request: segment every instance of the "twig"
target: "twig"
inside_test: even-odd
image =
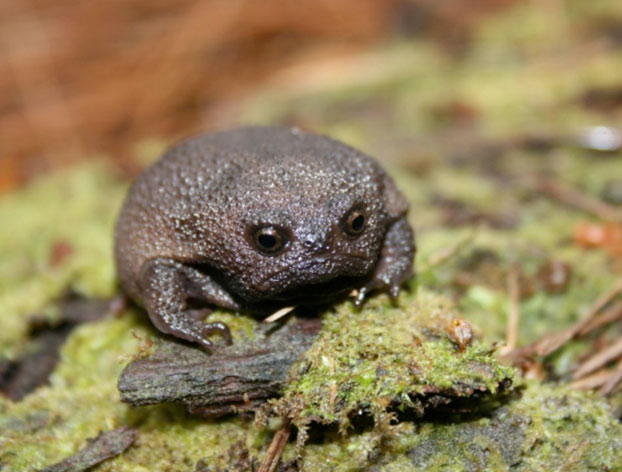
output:
[[[595,301],[584,317],[574,325],[557,333],[546,335],[530,345],[526,346],[511,353],[512,357],[519,358],[529,357],[534,354],[541,356],[547,356],[578,335],[583,335],[587,334],[586,327],[592,324],[597,314],[616,297],[622,293],[622,279],[619,279],[605,294]]]
[[[594,388],[600,387],[606,383],[610,379],[611,375],[611,371],[607,369],[601,369],[595,373],[570,383],[570,387],[580,390],[590,390]]]
[[[592,214],[606,221],[622,222],[622,209],[616,207],[582,192],[579,190],[564,183],[559,180],[554,180],[551,178],[537,178],[532,181],[532,186],[537,190],[552,198],[571,206]]]
[[[600,327],[622,318],[622,302],[618,302],[602,313],[598,316],[593,318],[590,322],[586,324],[583,328],[577,335],[582,336]]]
[[[612,392],[622,381],[622,359],[618,363],[611,376],[603,386],[599,389],[598,393],[603,396],[608,394]]]
[[[471,232],[454,244],[450,246],[441,249],[429,257],[427,263],[420,271],[423,272],[440,265],[449,260],[475,239],[476,234],[475,232]]]
[[[88,440],[85,446],[73,455],[55,464],[42,469],[40,472],[80,472],[85,471],[103,462],[120,454],[130,447],[136,439],[138,435],[137,430],[127,427],[121,427],[116,429],[104,432],[100,432],[98,436]]]
[[[295,309],[295,306],[291,306],[289,307],[285,307],[278,310],[264,319],[263,322],[266,323],[271,323],[283,317]]]
[[[500,351],[500,355],[504,356],[513,351],[516,347],[518,336],[518,331],[520,315],[520,311],[519,307],[520,301],[520,296],[519,273],[517,266],[513,265],[509,271],[507,284],[508,288],[509,306],[508,319],[506,333],[506,344]]]
[[[611,288],[602,296],[598,299],[596,301],[586,315],[578,324],[581,328],[579,331],[583,330],[584,327],[588,325],[597,313],[599,312],[614,299],[619,295],[622,294],[622,278],[617,280]]]
[[[281,458],[282,454],[291,432],[291,423],[289,418],[285,418],[282,426],[275,434],[263,460],[257,472],[274,472],[276,469]]]
[[[606,364],[622,355],[622,338],[619,338],[616,342],[603,349],[585,361],[573,374],[573,379],[579,379],[599,368],[605,366]]]

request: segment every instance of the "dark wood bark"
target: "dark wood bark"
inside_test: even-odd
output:
[[[81,323],[94,321],[112,313],[117,309],[118,299],[108,300],[86,298],[74,293],[68,293],[56,301],[60,315],[51,322],[46,317],[39,315],[31,315],[29,323],[29,331],[28,348],[22,356],[14,360],[0,359],[0,393],[15,401],[18,401],[41,385],[47,384],[50,375],[53,371],[59,359],[59,351],[72,330]]]
[[[192,414],[214,417],[249,408],[279,394],[285,383],[290,366],[309,348],[321,327],[321,321],[317,319],[298,319],[283,325],[263,325],[256,330],[252,339],[236,339],[232,346],[218,347],[210,354],[199,348],[167,339],[160,342],[151,356],[131,362],[121,374],[118,384],[122,401],[135,405],[143,405],[167,402],[183,403]]]
[[[41,472],[81,472],[89,469],[92,467],[120,454],[130,446],[134,442],[138,435],[137,430],[126,427],[122,427],[106,432],[102,432],[95,438],[89,439],[86,446],[73,455],[60,462],[42,469]]]

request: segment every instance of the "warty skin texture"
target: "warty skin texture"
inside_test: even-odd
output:
[[[329,303],[357,288],[357,305],[361,304],[371,290],[384,290],[396,297],[402,284],[411,274],[415,249],[412,229],[406,220],[407,202],[389,177],[373,159],[344,144],[328,138],[288,128],[252,127],[199,136],[179,143],[137,178],[129,191],[117,223],[115,238],[115,255],[119,278],[124,289],[135,301],[144,306],[158,330],[211,349],[212,343],[206,336],[217,331],[230,342],[230,335],[226,325],[217,322],[205,324],[202,320],[212,306],[264,314],[285,306]],[[276,242],[284,245],[280,250],[268,251],[260,244]]]

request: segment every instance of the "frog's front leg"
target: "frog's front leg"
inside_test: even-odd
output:
[[[218,306],[230,309],[239,309],[238,305],[227,292],[215,281],[207,275],[192,267],[168,258],[157,258],[147,261],[141,268],[138,279],[138,283],[143,304],[152,322],[160,331],[191,342],[197,343],[207,350],[212,350],[213,344],[206,336],[215,333],[221,334],[230,345],[231,335],[227,325],[221,322],[203,323],[201,319],[210,311],[206,310],[196,310],[189,308],[188,303],[190,299],[198,300]]]
[[[402,216],[390,226],[385,237],[379,260],[371,280],[358,291],[355,301],[357,308],[362,305],[366,296],[373,290],[386,290],[393,299],[397,298],[401,286],[412,274],[413,259],[416,250],[413,232],[407,221],[406,216]]]

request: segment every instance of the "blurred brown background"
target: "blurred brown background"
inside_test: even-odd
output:
[[[468,43],[470,30],[478,19],[513,4],[513,0],[442,1],[428,0],[106,0],[0,0],[0,191],[5,191],[55,167],[103,153],[130,169],[130,157],[136,141],[151,137],[174,139],[202,130],[229,125],[237,100],[286,68],[308,64],[311,69],[317,56],[347,55],[400,36],[422,36],[437,42],[450,53],[458,56]]]

